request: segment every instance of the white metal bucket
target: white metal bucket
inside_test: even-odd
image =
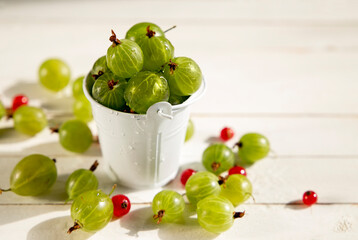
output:
[[[176,176],[179,166],[181,151],[184,143],[189,116],[189,106],[196,101],[204,94],[206,87],[205,79],[204,78],[198,91],[189,97],[184,103],[172,106],[169,102],[160,102],[153,105],[148,109],[146,114],[138,114],[126,113],[110,109],[100,104],[92,98],[90,86],[84,81],[83,87],[85,95],[90,102],[92,107],[93,116],[98,129],[99,139],[104,160],[110,176],[115,178],[121,185],[132,188],[140,188],[157,187],[165,185]]]

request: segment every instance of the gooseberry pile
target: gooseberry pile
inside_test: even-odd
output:
[[[124,39],[118,39],[113,29],[109,38],[111,43],[105,56],[100,57],[94,64],[86,78],[86,81],[89,85],[90,93],[95,100],[101,104],[111,109],[124,112],[129,110],[132,113],[145,114],[149,107],[158,102],[164,101],[168,101],[173,105],[179,104],[183,102],[191,95],[199,89],[202,81],[202,73],[199,67],[195,61],[187,57],[174,57],[174,48],[172,44],[165,36],[165,34],[160,27],[152,23],[139,23],[129,29]]]

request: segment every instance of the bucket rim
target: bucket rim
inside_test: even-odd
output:
[[[87,83],[88,77],[91,73],[90,71],[86,77],[85,77],[82,85],[83,91],[87,99],[91,104],[96,106],[100,108],[104,108],[108,110],[116,113],[116,115],[120,115],[118,114],[134,117],[132,116],[137,116],[137,118],[146,117],[148,113],[144,114],[132,113],[123,112],[118,110],[112,109],[103,105],[96,101],[88,91],[87,87]],[[174,105],[172,105],[168,102],[172,107],[173,112],[180,111],[180,110],[185,108],[194,103],[202,97],[206,91],[206,82],[204,77],[203,76],[201,84],[198,90],[187,99],[187,100],[180,104]]]

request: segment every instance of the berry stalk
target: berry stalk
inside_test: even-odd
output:
[[[1,196],[2,192],[6,192],[11,191],[11,188],[7,189],[1,189],[0,187],[0,194]]]
[[[173,26],[170,28],[164,31],[164,33],[166,33],[171,30],[177,27],[176,26],[175,24],[174,26]]]

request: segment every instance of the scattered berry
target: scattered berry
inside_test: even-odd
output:
[[[114,207],[113,214],[113,215],[117,217],[121,217],[125,215],[130,211],[131,205],[130,200],[124,195],[120,194],[112,197],[113,207]]]
[[[317,194],[313,191],[307,191],[303,194],[303,198],[302,200],[304,204],[309,206],[316,203],[317,201]]]
[[[12,107],[12,111],[14,111],[19,107],[23,105],[27,105],[28,103],[28,98],[24,95],[17,95],[13,98]]]
[[[247,174],[246,169],[240,166],[235,166],[231,168],[228,173],[229,175],[236,174],[240,174],[246,176],[247,176]]]
[[[190,176],[191,176],[196,173],[196,171],[192,169],[187,169],[183,171],[181,176],[181,180],[180,178],[182,184],[185,186],[186,183]]]
[[[234,131],[230,128],[226,127],[222,129],[220,134],[220,138],[224,141],[228,141],[229,140],[234,136]]]
[[[175,222],[179,220],[180,220],[185,208],[185,203],[183,197],[178,193],[172,190],[163,190],[155,195],[152,202],[152,208],[154,215],[153,214],[153,219],[157,221],[157,225],[163,221],[164,222]]]

